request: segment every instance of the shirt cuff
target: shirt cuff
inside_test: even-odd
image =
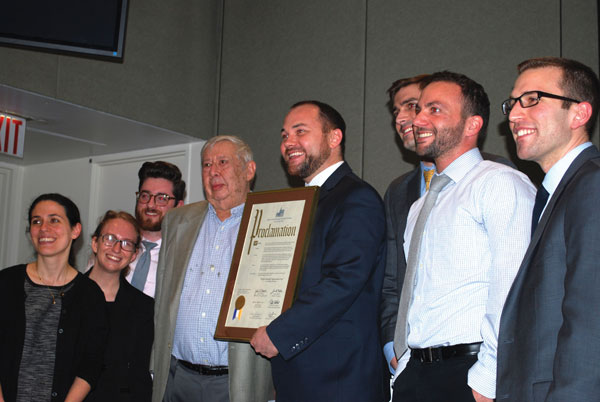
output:
[[[490,399],[494,399],[496,394],[496,372],[491,372],[478,361],[469,369],[468,376],[468,385],[480,394]]]
[[[393,342],[389,342],[384,345],[383,352],[391,374],[394,374],[395,371],[391,365],[391,361],[395,356],[395,354],[393,348]]]

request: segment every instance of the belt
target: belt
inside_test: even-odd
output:
[[[441,347],[432,347],[421,349],[411,349],[411,358],[417,359],[422,363],[428,363],[437,362],[455,357],[476,355],[479,351],[481,343],[472,343],[470,344],[463,344]]]
[[[202,375],[213,376],[219,376],[228,374],[228,366],[210,366],[195,364],[182,360],[178,360],[183,366],[189,369],[197,372]]]

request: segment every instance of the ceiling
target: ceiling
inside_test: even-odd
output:
[[[198,141],[198,138],[81,106],[5,85],[0,84],[0,112],[27,119],[23,158],[17,158],[0,153],[0,162],[22,165],[28,165],[116,153]]]

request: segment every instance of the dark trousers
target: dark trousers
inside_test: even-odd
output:
[[[467,385],[467,376],[469,368],[477,361],[477,356],[468,356],[454,357],[443,361],[428,363],[421,363],[418,359],[411,358],[407,366],[400,374],[394,383],[392,402],[474,402],[471,388]]]

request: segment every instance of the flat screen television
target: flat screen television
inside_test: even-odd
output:
[[[0,0],[0,45],[14,46],[32,48],[102,57],[118,61],[122,60],[126,25],[128,0],[59,0],[55,1],[39,0]]]

